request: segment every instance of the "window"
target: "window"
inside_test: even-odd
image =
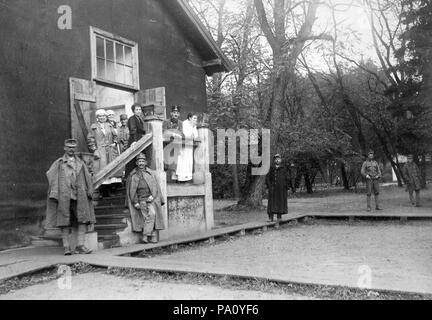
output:
[[[139,90],[138,61],[138,44],[134,42],[98,29],[90,26],[91,39],[92,61],[92,78],[96,80]]]

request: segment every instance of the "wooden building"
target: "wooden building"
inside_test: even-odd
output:
[[[3,0],[0,5],[0,126],[3,130],[0,139],[0,224],[3,230],[11,227],[16,228],[33,223],[43,217],[47,185],[45,173],[53,161],[63,154],[63,141],[72,136],[80,138],[80,151],[85,151],[83,121],[88,126],[94,119],[94,111],[99,108],[115,109],[116,113],[131,113],[130,107],[134,101],[144,101],[165,107],[175,104],[184,105],[183,118],[188,111],[206,112],[206,96],[205,77],[214,73],[228,71],[229,63],[186,2],[181,0]]]

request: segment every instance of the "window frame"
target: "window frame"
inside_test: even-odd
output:
[[[135,90],[140,90],[139,75],[139,68],[138,43],[119,36],[92,26],[90,26],[91,62],[91,74],[92,80],[99,82],[108,84],[114,86]],[[132,48],[132,85],[102,78],[98,76],[97,71],[97,36],[102,37],[109,40],[115,41]],[[114,42],[114,51],[116,51],[116,46]],[[105,55],[105,62],[107,59]]]

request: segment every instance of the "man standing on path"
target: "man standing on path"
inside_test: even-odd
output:
[[[160,187],[160,185],[155,172],[147,167],[147,162],[145,154],[141,153],[136,158],[136,163],[137,167],[131,173],[127,181],[127,187],[126,185],[128,206],[131,214],[132,228],[134,232],[142,232],[142,243],[154,242],[158,242],[158,230],[165,230],[162,207],[165,203]]]
[[[60,228],[62,232],[62,237],[65,255],[72,255],[69,241],[70,229],[75,229],[78,235],[77,244],[75,251],[76,254],[87,254],[92,252],[84,246],[85,236],[88,226],[94,224],[96,221],[92,204],[93,186],[92,178],[84,162],[78,158],[75,154],[78,142],[74,139],[69,139],[65,141],[64,148],[65,152],[64,156],[55,161],[47,172],[47,176],[49,184],[48,197],[47,201],[46,224],[46,228]]]
[[[379,206],[379,180],[382,175],[380,167],[377,161],[374,160],[374,151],[369,151],[367,160],[363,164],[361,170],[361,174],[366,178],[367,200],[367,211],[371,211],[371,198],[372,192],[374,193],[376,208],[376,210],[383,210]]]
[[[268,188],[268,202],[267,211],[270,221],[273,221],[275,213],[277,215],[277,219],[281,220],[283,214],[288,214],[288,207],[287,203],[288,193],[290,187],[294,193],[294,188],[292,184],[290,172],[288,168],[282,165],[282,159],[279,153],[274,156],[274,166],[271,167],[269,172],[266,177],[266,184]]]
[[[404,166],[402,170],[406,185],[406,191],[408,191],[410,200],[412,204],[419,208],[420,205],[420,191],[421,187],[420,178],[420,171],[417,165],[413,160],[413,155],[408,155],[407,162]],[[413,194],[415,190],[415,201]]]

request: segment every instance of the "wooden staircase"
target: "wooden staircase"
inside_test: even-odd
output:
[[[99,197],[94,200],[96,221],[95,230],[98,234],[98,242],[103,244],[104,248],[120,246],[120,240],[118,233],[124,230],[128,227],[127,220],[130,214],[126,204],[126,191],[124,187],[116,189],[113,195],[109,197]],[[148,133],[143,137],[132,147],[128,149],[94,176],[94,189],[99,188],[104,181],[114,173],[124,166],[130,161],[134,159],[137,155],[151,145],[153,137],[152,133]]]
[[[125,188],[118,188],[112,196],[108,197],[104,197],[94,200],[96,221],[95,230],[98,234],[98,242],[103,244],[103,248],[108,248],[115,247],[120,245],[120,240],[117,234],[122,231],[127,227],[127,219],[130,214],[125,202],[126,198],[126,193]]]

